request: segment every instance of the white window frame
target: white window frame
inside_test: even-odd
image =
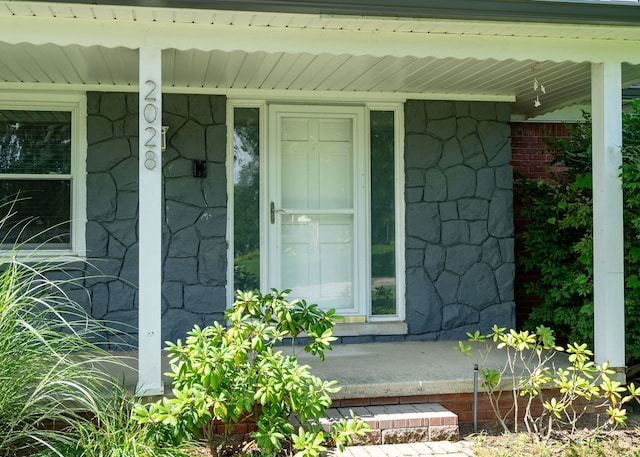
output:
[[[0,92],[0,109],[7,110],[58,111],[71,112],[71,175],[59,175],[64,179],[69,179],[71,183],[70,245],[69,249],[49,249],[39,248],[35,250],[27,249],[21,250],[27,259],[50,258],[58,259],[65,256],[85,258],[86,254],[86,173],[87,141],[87,108],[86,95],[82,93],[46,93],[11,91],[13,92]],[[39,175],[13,175],[11,179],[37,179]]]
[[[403,102],[383,103],[363,103],[358,101],[348,105],[365,107],[365,142],[366,160],[365,171],[367,175],[365,193],[365,228],[366,248],[361,259],[357,259],[361,268],[365,268],[367,278],[365,286],[366,292],[361,299],[366,301],[366,323],[351,323],[339,325],[333,333],[339,336],[358,335],[389,335],[406,334],[405,285],[405,262],[404,143],[404,106]],[[395,142],[394,169],[396,218],[395,222],[396,240],[396,314],[385,316],[371,316],[370,223],[370,206],[371,202],[370,181],[370,111],[390,111],[394,113]],[[272,103],[285,104],[292,101],[284,99],[271,100],[227,99],[227,186],[228,198],[227,237],[228,247],[227,290],[227,303],[230,307],[235,298],[234,281],[234,248],[233,199],[234,195],[233,182],[233,144],[234,108],[259,108],[260,116],[260,194],[260,255],[261,287],[264,292],[270,285],[265,283],[267,276],[267,242],[268,216],[263,196],[267,194],[268,183],[266,179],[268,160],[267,142],[268,128],[267,121],[268,105]],[[340,103],[328,101],[322,105],[333,106],[340,106]],[[318,104],[317,100],[308,100],[309,105]],[[297,98],[293,103],[301,103]]]

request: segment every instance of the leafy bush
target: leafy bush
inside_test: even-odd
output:
[[[329,394],[336,391],[335,381],[323,381],[311,374],[308,366],[300,365],[295,357],[285,355],[275,347],[286,338],[291,338],[291,344],[295,349],[295,339],[303,333],[309,338],[304,350],[323,359],[325,350],[331,347],[334,311],[325,312],[303,301],[288,302],[284,299],[288,291],[280,293],[274,290],[272,294],[262,295],[258,292],[239,292],[233,307],[226,312],[225,319],[229,323],[227,328],[218,323],[202,329],[196,326],[188,335],[185,342],[167,343],[171,359],[174,398],[165,398],[155,403],[136,406],[134,417],[142,424],[153,424],[152,433],[159,442],[179,443],[192,437],[204,438],[215,455],[222,455],[229,445],[233,427],[249,417],[254,417],[257,430],[252,434],[262,455],[274,455],[289,446],[297,451],[297,456],[316,456],[325,450],[323,443],[332,438],[339,446],[351,440],[352,435],[363,436],[365,425],[354,419],[334,423],[331,433],[325,433],[318,423],[331,403]],[[290,420],[293,414],[298,415],[301,425],[296,431]],[[224,435],[216,435],[216,420],[224,424]]]
[[[547,145],[554,153],[554,162],[565,165],[563,172],[545,181],[534,182],[519,178],[516,186],[521,190],[521,213],[528,221],[523,234],[526,255],[517,259],[526,271],[540,271],[540,279],[525,285],[527,292],[540,298],[540,305],[531,312],[525,327],[532,330],[541,325],[550,326],[566,337],[568,341],[583,341],[589,345],[593,344],[593,234],[592,217],[591,134],[590,117],[585,114],[585,122],[568,128],[569,138],[550,138]],[[632,103],[632,112],[623,114],[623,165],[621,170],[624,197],[625,294],[627,355],[632,358],[640,358],[640,101]]]
[[[488,343],[480,352],[480,368],[481,385],[486,391],[496,417],[506,432],[510,431],[509,424],[513,424],[514,430],[517,434],[519,423],[523,422],[529,432],[547,439],[558,424],[569,425],[572,438],[577,430],[578,422],[588,410],[586,402],[592,402],[591,406],[601,409],[605,408],[608,419],[602,426],[626,425],[627,413],[623,406],[633,400],[640,401],[640,390],[633,383],[626,387],[608,376],[614,373],[607,364],[597,365],[590,360],[593,354],[585,344],[569,344],[565,347],[557,346],[553,330],[540,325],[535,332],[509,330],[494,326],[491,333],[484,335],[477,332],[468,335],[470,342]],[[486,366],[487,357],[493,348],[506,351],[506,360],[504,366],[496,368]],[[556,366],[554,358],[558,352],[567,352],[569,367]],[[511,401],[505,411],[501,404],[501,397],[504,391],[511,392]],[[472,346],[460,341],[456,349],[471,356]],[[519,398],[525,398],[524,408],[520,409]],[[536,414],[536,406],[542,406],[542,414]]]

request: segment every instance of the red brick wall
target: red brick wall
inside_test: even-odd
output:
[[[527,178],[537,180],[551,176],[550,164],[552,159],[552,154],[546,150],[544,139],[552,136],[567,137],[568,133],[564,124],[556,123],[511,123],[512,152],[512,164],[514,171],[523,175]],[[535,281],[540,275],[535,272],[524,273],[521,268],[516,268],[515,282],[516,326],[520,327],[538,301],[537,297],[527,294],[524,289],[524,283]],[[514,183],[515,241],[515,248],[516,258],[524,254],[522,235],[526,220],[518,217],[518,188]]]

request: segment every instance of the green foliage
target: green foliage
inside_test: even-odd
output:
[[[365,430],[361,421],[344,421],[334,424],[331,433],[324,433],[318,424],[331,403],[330,394],[338,390],[334,382],[323,381],[312,375],[308,366],[299,364],[295,356],[288,356],[276,348],[286,338],[290,338],[295,349],[295,338],[304,333],[308,341],[303,350],[324,359],[324,350],[330,350],[335,315],[333,311],[325,312],[301,300],[288,302],[285,298],[288,291],[279,293],[273,289],[272,294],[262,295],[258,292],[238,292],[236,302],[226,313],[227,328],[218,323],[202,329],[196,326],[188,335],[185,342],[166,343],[171,359],[174,398],[166,398],[148,405],[137,405],[133,415],[141,424],[152,424],[151,434],[160,442],[178,443],[191,437],[204,438],[215,455],[220,455],[229,444],[233,426],[253,415],[258,430],[252,434],[262,454],[273,455],[290,445],[300,457],[318,455],[323,449],[323,443],[331,437],[340,447],[353,435],[362,436]],[[225,432],[223,436],[215,435],[215,420],[224,424]],[[290,419],[295,413],[302,424],[297,433]]]
[[[551,326],[570,341],[583,341],[592,346],[593,340],[593,246],[591,156],[591,134],[590,117],[585,114],[585,122],[569,128],[570,138],[550,138],[547,145],[554,153],[554,162],[563,164],[566,170],[548,181],[534,182],[523,179],[516,181],[523,200],[519,206],[528,223],[522,236],[527,255],[517,259],[526,271],[540,271],[540,278],[525,285],[527,292],[540,298],[540,304],[530,315],[525,327],[531,330],[540,325]],[[640,102],[636,101],[632,105],[632,112],[623,114],[623,163],[621,171],[624,195],[625,297],[626,316],[627,356],[635,358],[640,357],[640,112]]]
[[[573,438],[579,419],[587,412],[586,400],[599,409],[605,408],[609,420],[602,426],[609,427],[626,424],[627,414],[623,406],[633,400],[640,401],[640,389],[633,384],[625,387],[610,377],[615,372],[609,369],[608,364],[598,365],[591,360],[593,354],[585,344],[569,344],[565,347],[557,346],[553,330],[540,325],[535,332],[508,330],[494,326],[490,334],[482,335],[478,332],[466,334],[471,343],[485,342],[486,346],[479,351],[481,360],[480,367],[481,384],[487,393],[496,417],[506,432],[510,432],[509,423],[513,424],[514,432],[518,433],[518,425],[523,421],[529,433],[534,433],[547,440],[558,423],[568,425]],[[506,352],[506,361],[502,367],[486,367],[489,353],[495,348]],[[473,348],[469,343],[459,342],[455,349],[471,356]],[[501,397],[504,392],[510,392],[512,401],[506,411],[501,406]],[[556,355],[561,351],[567,354],[567,364],[559,360]],[[534,415],[535,406],[542,404],[543,411],[542,415]],[[519,398],[525,398],[524,409],[519,406]]]

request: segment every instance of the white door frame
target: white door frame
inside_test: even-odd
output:
[[[271,202],[275,203],[278,209],[281,196],[279,183],[287,177],[281,176],[280,154],[278,152],[277,117],[284,114],[310,117],[332,115],[352,118],[354,122],[353,141],[353,161],[354,231],[353,257],[354,273],[354,288],[353,292],[354,308],[350,310],[338,310],[339,314],[346,317],[367,316],[369,264],[369,257],[367,221],[369,216],[368,203],[368,178],[366,112],[364,106],[325,106],[272,104],[268,106],[268,144],[266,158],[268,170],[266,176],[267,191],[262,197],[262,214],[268,228],[267,232],[266,271],[261,271],[261,276],[269,287],[281,287],[279,248],[281,243],[280,234],[280,223],[281,215],[276,211],[274,223],[271,223]]]

